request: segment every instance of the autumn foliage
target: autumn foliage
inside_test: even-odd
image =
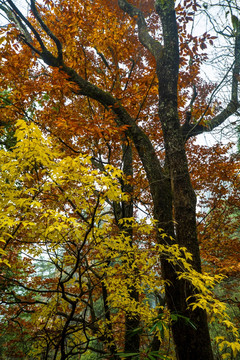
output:
[[[93,1],[68,0],[31,2],[31,10],[26,18],[11,0],[0,3],[0,8],[10,20],[1,30],[0,62],[1,148],[0,154],[1,261],[0,284],[1,297],[2,356],[19,359],[90,359],[92,355],[108,359],[174,359],[174,342],[179,359],[199,359],[192,354],[195,339],[189,348],[189,358],[185,358],[181,345],[184,335],[210,340],[205,319],[212,323],[216,321],[231,333],[231,337],[216,336],[222,359],[237,355],[239,350],[238,331],[227,314],[225,304],[216,299],[213,287],[224,277],[239,278],[239,156],[234,155],[234,144],[199,145],[195,136],[219,126],[238,109],[237,93],[240,64],[235,60],[232,96],[224,111],[217,97],[212,98],[217,85],[202,79],[201,68],[217,38],[215,33],[193,34],[194,17],[205,7],[195,1],[185,0],[174,7],[174,1],[134,1]],[[240,29],[234,35],[236,60],[240,50]],[[169,35],[170,30],[178,34],[177,50]],[[203,264],[201,271],[197,235]],[[194,348],[197,354],[202,347],[200,343]],[[205,352],[211,354],[210,344]],[[198,198],[196,213],[195,194]]]
[[[1,239],[7,250],[3,261],[7,264],[1,271],[2,303],[8,305],[1,308],[3,332],[19,334],[24,339],[25,344],[19,353],[20,338],[16,335],[5,342],[10,356],[39,358],[43,356],[51,358],[61,353],[61,357],[71,358],[80,353],[85,353],[91,350],[106,356],[123,348],[124,322],[126,314],[141,318],[141,335],[146,338],[141,357],[151,356],[151,339],[155,336],[163,343],[169,341],[169,325],[178,315],[169,314],[164,305],[164,281],[160,275],[159,258],[164,255],[173,266],[179,267],[179,278],[189,279],[198,291],[198,295],[189,306],[206,308],[213,322],[217,314],[219,322],[225,306],[214,299],[211,289],[222,277],[212,278],[208,275],[200,275],[193,270],[189,262],[191,255],[184,248],[180,249],[176,244],[159,246],[154,240],[155,226],[143,220],[137,221],[133,218],[118,220],[125,230],[119,233],[119,226],[116,226],[111,209],[111,202],[128,201],[128,195],[122,192],[119,180],[125,175],[118,169],[108,164],[103,172],[93,168],[90,158],[84,155],[69,156],[62,152],[57,141],[43,135],[38,127],[21,120],[16,123],[16,146],[9,151],[4,150],[0,151],[1,165],[1,188],[4,194],[1,198]],[[134,301],[131,296],[130,288],[136,288],[139,295],[138,301]],[[237,331],[227,318],[223,320],[236,337]],[[235,344],[228,343],[235,353],[237,349]],[[126,232],[130,228],[133,233],[131,239]],[[168,236],[161,231],[161,236],[164,240]],[[17,316],[17,322],[13,321],[13,316]],[[186,318],[190,326],[195,326]]]

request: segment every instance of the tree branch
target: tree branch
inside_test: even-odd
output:
[[[26,24],[33,33],[37,40],[43,52],[47,50],[38,32],[26,18],[19,10],[15,5],[12,0],[6,0],[8,3],[14,14],[18,16],[19,21],[22,27],[24,27],[23,23]],[[32,46],[32,50],[38,53],[40,52],[33,47]],[[23,35],[25,35],[24,33]]]
[[[17,14],[11,10],[8,6],[4,4],[5,5],[0,4],[0,8],[6,15],[9,21],[15,23],[19,29],[23,34],[28,43],[31,43],[32,41],[31,35],[30,34],[26,27],[21,20]]]
[[[156,59],[162,56],[162,54],[163,46],[156,40],[152,38],[148,31],[148,28],[143,14],[142,11],[125,0],[118,0],[118,4],[120,8],[132,18],[136,18],[138,27],[139,40],[145,48],[147,48],[150,52]]]
[[[40,16],[36,8],[35,4],[35,0],[31,0],[31,9],[33,13],[33,14],[39,23],[42,28],[46,33],[54,42],[56,45],[58,52],[58,59],[60,63],[62,62],[63,58],[62,49],[62,45],[58,38],[55,36],[44,22]]]
[[[200,123],[205,115],[206,111],[197,124],[192,124],[186,123],[182,127],[182,134],[186,141],[190,138],[197,135],[201,134],[205,132],[209,132],[223,123],[227,119],[236,112],[240,108],[239,93],[238,89],[239,85],[240,77],[240,22],[236,34],[235,40],[234,57],[234,61],[232,71],[232,79],[231,98],[227,106],[217,115],[210,121],[205,125],[201,125]]]

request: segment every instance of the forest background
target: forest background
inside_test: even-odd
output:
[[[18,1],[0,1],[0,8],[6,25],[1,26],[1,75],[0,79],[1,123],[1,266],[0,280],[1,302],[1,359],[185,359],[231,359],[239,357],[239,298],[237,285],[239,277],[239,154],[232,140],[239,129],[240,27],[239,5],[234,1],[140,1],[94,1],[67,0],[36,2],[31,0],[28,17],[21,13]],[[201,145],[196,140],[199,135],[215,131],[231,137],[211,146]],[[201,67],[207,64],[222,70],[214,83],[202,78]],[[199,36],[193,30],[199,19],[206,19],[206,28]]]

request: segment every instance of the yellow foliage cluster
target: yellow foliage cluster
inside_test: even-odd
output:
[[[71,308],[75,311],[74,316],[82,320],[75,324],[75,330],[67,340],[74,346],[85,343],[87,338],[104,338],[105,345],[112,346],[115,340],[121,346],[121,341],[117,333],[123,331],[124,315],[140,319],[142,328],[147,333],[156,319],[161,315],[161,326],[164,332],[159,332],[159,327],[154,331],[161,341],[163,336],[169,336],[168,331],[172,318],[163,305],[156,301],[151,301],[151,297],[164,292],[165,283],[161,276],[160,259],[163,257],[178,269],[178,278],[191,284],[195,289],[195,297],[188,299],[190,309],[202,308],[207,311],[210,321],[218,321],[230,331],[236,340],[232,342],[226,341],[222,336],[216,339],[220,350],[227,349],[223,356],[228,359],[229,348],[235,357],[240,349],[237,330],[226,315],[226,307],[213,296],[214,285],[221,280],[221,276],[212,277],[208,274],[200,274],[191,267],[192,257],[185,248],[181,248],[172,241],[172,245],[157,244],[155,239],[156,225],[154,221],[150,223],[143,219],[121,219],[120,224],[124,230],[119,230],[115,223],[111,208],[113,202],[128,201],[128,196],[122,192],[119,180],[123,177],[121,171],[109,165],[103,171],[93,168],[90,157],[82,154],[72,157],[66,155],[51,137],[45,134],[34,124],[19,119],[16,128],[17,145],[10,151],[0,150],[0,200],[1,204],[0,225],[2,234],[0,240],[4,244],[17,246],[20,256],[20,264],[24,264],[24,257],[36,260],[41,256],[55,268],[51,278],[42,285],[31,277],[25,283],[26,288],[35,291],[42,302],[36,304],[31,319],[32,331],[36,333],[48,328],[49,334],[65,329]],[[93,310],[95,302],[101,301],[103,286],[107,292],[107,303],[110,310],[110,319],[103,314],[97,316]],[[11,265],[16,270],[15,266],[8,257],[8,247],[0,252],[4,263]],[[43,338],[39,337],[40,344],[34,344],[34,354],[38,353],[44,342]],[[131,294],[133,287],[138,294],[138,299],[134,299]],[[133,239],[129,237],[127,229],[133,229]],[[161,232],[163,240],[167,235]]]

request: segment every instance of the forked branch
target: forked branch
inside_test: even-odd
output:
[[[232,115],[238,111],[240,107],[239,93],[240,71],[240,23],[239,23],[235,38],[234,59],[232,70],[231,98],[229,102],[225,108],[218,114],[209,121],[205,126],[201,124],[202,117],[200,121],[196,124],[185,123],[182,127],[182,134],[186,141],[190,138],[197,135],[205,132],[209,132],[221,125],[226,120]]]

